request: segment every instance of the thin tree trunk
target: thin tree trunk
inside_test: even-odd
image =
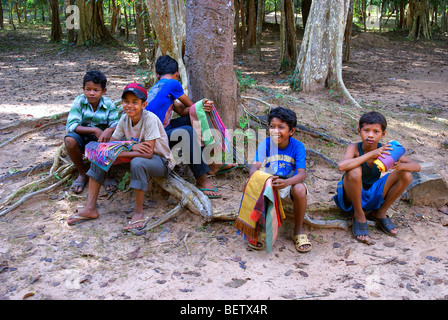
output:
[[[136,20],[137,40],[139,55],[139,65],[143,68],[147,67],[147,64],[146,51],[144,43],[144,24],[142,16],[143,9],[142,8],[142,0],[136,0],[135,2],[136,16]]]
[[[281,64],[280,69],[285,69],[294,68],[295,64],[297,60],[297,47],[295,27],[294,20],[294,13],[292,0],[282,0],[281,5],[281,31],[280,35],[281,47],[280,62]]]
[[[264,19],[264,14],[265,0],[258,0],[257,9],[257,17],[256,38],[257,60],[262,60],[261,45],[262,32]]]
[[[56,42],[61,42],[62,40],[62,28],[60,23],[58,1],[56,0],[50,0],[52,16],[51,17],[51,41]]]

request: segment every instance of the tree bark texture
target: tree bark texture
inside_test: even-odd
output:
[[[178,62],[179,66],[180,80],[185,91],[187,92],[188,81],[183,58],[185,47],[186,28],[185,27],[185,5],[183,0],[146,0],[147,9],[151,23],[152,29],[156,37],[158,44],[158,48],[155,57],[155,59],[162,55],[169,55]],[[154,66],[152,66],[152,79],[146,84],[151,87],[156,81]]]
[[[425,39],[431,39],[431,29],[429,23],[429,5],[427,0],[410,0],[408,10],[408,21],[409,36],[414,39],[418,39],[422,37]]]
[[[297,61],[297,49],[296,34],[294,16],[294,8],[292,0],[281,0],[281,17],[280,36],[281,46],[280,61],[281,65],[280,68],[283,69],[294,68],[295,64]]]
[[[297,63],[291,83],[292,87],[307,92],[322,90],[329,87],[340,89],[343,96],[353,104],[359,107],[359,105],[351,96],[346,89],[342,79],[342,50],[348,12],[350,4],[350,0],[323,0],[321,1],[313,1],[310,10],[310,14],[306,26]]]
[[[78,30],[76,43],[79,45],[84,45],[88,43],[100,43],[104,41],[115,41],[110,32],[104,25],[103,6],[103,0],[90,1],[92,0],[77,0],[77,6],[79,7],[80,19],[80,29]]]
[[[56,0],[50,0],[51,12],[52,12],[51,19],[51,41],[55,42],[59,42],[62,41],[62,28],[60,23],[59,14],[58,1]],[[19,12],[17,12],[18,17],[19,16]]]
[[[185,62],[188,74],[190,97],[193,102],[206,98],[214,101],[216,108],[227,128],[234,128],[238,122],[240,99],[238,86],[233,63],[233,44],[234,8],[233,0],[217,0],[213,1],[201,0],[186,0],[186,41]]]

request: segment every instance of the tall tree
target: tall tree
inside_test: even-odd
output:
[[[180,77],[184,90],[187,90],[187,76],[183,59],[183,55],[185,48],[185,36],[186,32],[185,27],[185,7],[184,0],[172,0],[168,1],[164,0],[146,0],[149,17],[153,31],[157,40],[158,48],[155,57],[156,58],[161,55],[169,55],[178,62],[180,71]],[[150,77],[145,84],[147,86],[151,86],[156,80],[154,71],[154,65],[151,65],[148,70],[151,71]]]
[[[58,42],[62,41],[62,29],[59,16],[59,11],[58,0],[50,0],[51,12],[51,40],[54,42]],[[17,13],[19,17],[19,13],[17,12]]]
[[[188,74],[190,95],[193,101],[206,98],[214,101],[223,121],[228,128],[233,128],[238,124],[240,100],[238,84],[234,70],[233,59],[233,44],[234,8],[233,0],[186,0],[186,39],[185,62]]]
[[[76,4],[79,8],[80,20],[80,29],[78,30],[76,43],[79,45],[82,45],[90,43],[100,43],[106,41],[115,41],[109,30],[106,27],[104,23],[103,4],[103,0],[77,0]]]
[[[409,36],[414,39],[418,39],[422,37],[426,39],[431,39],[431,31],[429,23],[429,5],[427,0],[410,0],[409,2],[407,20],[409,32]]]
[[[346,89],[342,79],[342,51],[344,35],[349,8],[350,0],[322,0],[320,1],[313,1],[311,7],[303,38],[299,55],[294,73],[290,83],[293,88],[302,90],[306,92],[318,91],[330,87],[339,88],[345,98],[358,107],[359,105],[353,98]]]
[[[297,52],[296,33],[294,15],[294,6],[292,0],[281,0],[281,14],[280,37],[281,47],[280,60],[282,69],[294,68],[297,58]]]

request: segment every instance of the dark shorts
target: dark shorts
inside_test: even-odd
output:
[[[373,211],[378,210],[384,201],[383,194],[384,186],[388,176],[387,174],[376,181],[368,190],[362,189],[361,200],[362,207],[364,211]],[[351,203],[347,204],[344,200],[343,180],[340,180],[337,186],[337,194],[333,197],[334,201],[339,208],[346,212],[353,212],[353,207]]]
[[[92,141],[98,141],[97,137],[93,134],[83,135],[73,132],[69,133],[64,137],[70,137],[76,140],[79,146],[82,153],[84,153],[86,144]]]

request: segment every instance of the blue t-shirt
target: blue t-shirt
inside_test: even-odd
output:
[[[287,147],[282,149],[272,142],[271,138],[269,136],[259,144],[254,160],[255,161],[262,163],[261,170],[270,174],[278,176],[282,178],[289,178],[297,174],[298,174],[298,169],[306,169],[306,164],[305,159],[306,153],[303,143],[293,138],[289,138],[289,143]]]
[[[175,99],[177,99],[184,94],[183,88],[179,81],[172,79],[161,79],[152,87],[148,93],[147,104],[145,109],[154,113],[162,121],[164,128],[169,124],[171,119],[173,108],[173,103]]]

